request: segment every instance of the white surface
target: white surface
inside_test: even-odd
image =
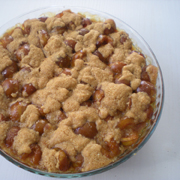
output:
[[[34,9],[51,5],[65,5],[91,7],[91,8],[106,12],[120,18],[136,30],[147,42],[155,53],[161,67],[163,73],[165,86],[165,98],[163,112],[159,123],[154,134],[141,150],[133,157],[119,166],[107,172],[93,176],[80,179],[83,180],[111,180],[109,179],[117,180],[121,179],[126,180],[136,179],[141,180],[176,180],[180,179],[180,145],[179,141],[180,133],[180,82],[180,58],[179,54],[180,50],[180,23],[179,19],[180,15],[180,1],[171,0],[167,1],[163,0],[152,1],[132,0],[125,1],[111,0],[92,0],[88,1],[78,0],[28,0],[0,0],[1,4],[0,13],[0,26],[14,17],[18,16]],[[17,167],[0,156],[0,180],[7,180],[13,179],[24,180],[30,180],[34,179],[39,180],[49,180],[54,178],[48,178],[28,172]]]

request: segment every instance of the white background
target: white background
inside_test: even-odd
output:
[[[161,67],[163,73],[165,88],[165,98],[163,112],[159,123],[154,134],[141,150],[134,156],[124,163],[113,169],[104,173],[85,178],[81,178],[81,180],[117,180],[121,179],[126,180],[176,180],[180,179],[180,99],[180,18],[180,1],[170,0],[149,0],[145,1],[141,0],[128,0],[124,1],[116,0],[91,0],[87,1],[79,0],[15,0],[0,0],[0,26],[15,17],[35,9],[52,5],[57,5],[61,6],[65,5],[89,7],[101,11],[107,12],[123,20],[137,31],[147,42],[155,53]],[[17,167],[0,156],[0,180],[25,180],[51,180],[54,178],[49,178],[33,174]]]

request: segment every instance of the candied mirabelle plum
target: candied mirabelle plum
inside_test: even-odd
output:
[[[73,166],[75,169],[75,171],[80,171],[83,163],[84,161],[84,156],[83,158],[82,154],[77,154],[76,156],[76,160],[73,164]]]
[[[154,111],[152,106],[150,104],[149,106],[146,110],[147,115],[147,119],[151,119],[153,115],[153,111]]]
[[[42,29],[43,30],[38,31],[38,32],[40,43],[42,46],[43,47],[46,45],[49,38],[49,35],[47,31]]]
[[[122,62],[114,62],[116,63],[112,63],[109,65],[111,70],[112,70],[114,74],[118,74],[122,73],[122,70],[123,68],[126,64]]]
[[[124,41],[125,43],[127,39],[127,35],[123,34],[121,34],[120,39],[120,43],[123,44],[124,44]]]
[[[92,97],[94,102],[99,102],[103,99],[105,95],[104,96],[104,91],[101,89],[96,89],[98,90],[94,90],[96,91],[94,92]]]
[[[140,55],[144,58],[145,58],[145,55],[143,53],[138,51],[133,50],[129,53],[132,54],[134,52]],[[145,68],[147,67],[146,65]]]
[[[10,120],[15,121],[19,121],[21,116],[25,110],[27,106],[27,104],[23,102],[19,101],[16,102],[10,106],[9,112],[10,118]]]
[[[59,165],[59,170],[64,172],[68,170],[71,166],[71,162],[68,155],[62,150],[58,148],[55,149],[58,151],[59,151],[59,155],[58,159]]]
[[[0,113],[0,122],[3,121],[8,121],[8,117],[7,117]]]
[[[68,39],[63,42],[68,46],[71,47],[74,52],[75,44],[76,46],[76,41],[71,39]]]
[[[95,122],[88,122],[86,123],[81,127],[76,128],[75,131],[76,134],[80,134],[88,138],[89,138],[93,139],[96,135],[98,132],[96,128],[96,126]]]
[[[86,100],[88,101],[83,101],[85,102],[81,103],[81,106],[85,106],[90,107],[92,104],[92,100]]]
[[[71,64],[71,58],[68,56],[64,56],[66,57],[59,57],[57,62],[55,63],[57,63],[59,67],[64,68],[69,68]]]
[[[108,116],[103,120],[107,122],[113,119],[113,116],[108,115]]]
[[[121,140],[121,144],[124,146],[130,146],[137,142],[137,141],[139,137],[138,133],[135,131],[130,131],[132,132],[128,133],[128,136],[122,137]]]
[[[85,52],[83,52],[82,50],[77,52],[73,55],[72,60],[78,59],[82,59],[85,55]]]
[[[18,81],[14,79],[9,78],[7,79],[2,82],[2,86],[5,93],[7,97],[16,97],[19,91],[19,85]]]
[[[105,23],[109,23],[111,26],[110,28],[106,28],[104,29],[104,33],[102,34],[108,35],[115,32],[116,30],[116,25],[113,19],[107,19],[106,18]]]
[[[84,28],[82,28],[81,30],[80,28],[79,34],[83,36],[89,32],[89,30]]]
[[[9,43],[13,41],[13,37],[7,33],[5,34],[4,35],[0,40],[0,42],[5,49]]]
[[[46,113],[45,114],[42,107],[38,107],[38,110],[41,116],[44,117],[45,117]]]
[[[67,117],[64,112],[61,112],[61,113],[58,118],[58,120],[59,122],[67,118]]]
[[[82,23],[83,27],[85,27],[93,23],[92,22],[89,18],[83,18]]]
[[[128,86],[130,86],[130,81],[126,79],[121,79],[122,75],[121,72],[120,74],[116,74],[114,77],[114,80],[115,84],[124,84]]]
[[[152,83],[145,81],[141,81],[141,83],[139,87],[137,88],[137,92],[145,92],[151,97],[155,95],[156,94],[156,90],[154,85]]]
[[[8,131],[6,135],[5,143],[7,147],[13,146],[12,145],[14,141],[14,137],[17,136],[18,132],[20,129],[20,127],[16,126],[12,126],[14,127],[11,127]]]
[[[48,17],[44,17],[46,16],[38,18],[41,22],[45,22],[46,21]]]
[[[21,155],[21,159],[26,160],[24,159],[29,159],[30,162],[34,165],[38,165],[41,159],[42,153],[40,146],[37,144],[35,143],[30,145],[31,151],[28,155],[28,153],[25,153]]]
[[[122,80],[118,80],[117,79],[116,84],[124,84],[128,86],[130,86],[130,82],[129,81],[125,79],[120,79]]]
[[[146,70],[147,66],[146,66],[142,68],[141,76],[141,80],[150,82],[150,78]]]
[[[37,121],[32,127],[32,129],[33,129],[38,132],[39,132],[39,135],[42,135],[44,133],[44,129],[46,125],[48,122],[48,121],[44,119],[41,119]]]
[[[113,47],[113,41],[109,36],[103,35],[99,35],[98,39],[96,43],[96,46],[99,47],[108,43],[110,43]]]
[[[19,61],[21,61],[24,56],[28,55],[28,54],[30,50],[30,46],[27,44],[25,44],[19,47],[19,48],[15,53],[16,59]]]
[[[29,84],[25,84],[22,88],[22,93],[26,95],[24,96],[29,96],[35,92],[36,90],[36,89],[31,83]]]
[[[53,28],[51,32],[52,33],[59,34],[63,34],[67,29],[67,27],[65,26],[61,27],[63,26],[57,26]]]
[[[117,126],[121,129],[123,129],[131,125],[135,125],[134,118],[124,117],[121,119],[120,120],[120,121]]]
[[[30,25],[26,25],[25,27],[24,23],[22,26],[23,30],[23,34],[25,35],[29,35],[31,31],[31,29]]]
[[[109,28],[105,28],[103,33],[104,35],[108,35],[115,32],[115,30],[112,26],[111,28],[107,29]]]
[[[31,146],[30,144],[31,151],[32,149],[31,158],[31,162],[36,165],[38,165],[42,155],[42,152],[40,146],[36,144],[32,144]]]
[[[119,144],[113,139],[111,139],[108,143],[106,140],[102,146],[102,150],[101,148],[102,155],[103,153],[106,157],[110,158],[113,158],[118,155],[120,154]]]
[[[71,66],[74,67],[76,59],[81,59],[85,57],[86,53],[81,50],[81,51],[76,52],[72,57],[72,59]]]
[[[18,67],[17,62],[16,64],[13,60],[13,63],[9,66],[5,68],[2,72],[3,77],[8,78],[12,78],[14,74],[14,73],[18,71]]]
[[[74,13],[72,11],[68,9],[69,10],[65,10],[60,13],[56,14],[56,16],[54,17],[61,18],[64,14],[65,12]]]
[[[93,54],[97,56],[98,56],[99,59],[106,64],[108,63],[108,60],[105,58],[103,56],[97,49],[96,52],[95,50]]]

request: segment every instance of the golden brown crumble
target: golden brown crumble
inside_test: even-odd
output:
[[[2,150],[7,152],[16,159],[32,167],[51,172],[65,173],[83,172],[103,167],[117,160],[118,156],[133,145],[139,139],[141,131],[145,123],[151,119],[153,112],[153,104],[155,100],[156,92],[155,86],[157,77],[158,69],[152,65],[147,65],[145,56],[140,52],[136,51],[129,36],[126,32],[117,30],[115,22],[111,19],[108,19],[103,22],[94,21],[76,13],[66,10],[52,17],[42,17],[38,19],[29,19],[24,22],[21,27],[17,27],[3,35],[0,42],[0,146]]]

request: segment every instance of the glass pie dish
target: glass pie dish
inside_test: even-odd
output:
[[[148,45],[139,34],[135,31],[129,26],[122,21],[117,18],[105,13],[98,11],[86,8],[76,7],[59,7],[54,6],[33,11],[24,15],[14,19],[4,25],[0,29],[0,34],[3,35],[6,31],[12,27],[17,24],[22,24],[25,20],[34,18],[38,18],[44,16],[50,17],[63,11],[69,9],[73,12],[80,13],[84,15],[88,18],[93,19],[97,21],[103,21],[107,19],[112,19],[115,21],[117,29],[123,30],[128,33],[133,43],[134,50],[139,51],[137,52],[142,52],[145,57],[146,57],[146,61],[147,65],[151,64],[158,68],[158,72],[156,84],[156,97],[153,114],[150,122],[148,126],[144,130],[144,131],[136,142],[129,148],[123,153],[119,155],[116,161],[105,166],[97,169],[88,171],[76,173],[53,173],[33,168],[22,163],[12,157],[2,150],[0,150],[0,154],[8,160],[14,164],[20,167],[33,173],[51,177],[67,178],[80,177],[92,175],[106,171],[120,164],[125,161],[138,151],[148,140],[154,131],[159,121],[162,110],[164,93],[163,86],[163,80],[161,70],[159,65],[154,54]]]

